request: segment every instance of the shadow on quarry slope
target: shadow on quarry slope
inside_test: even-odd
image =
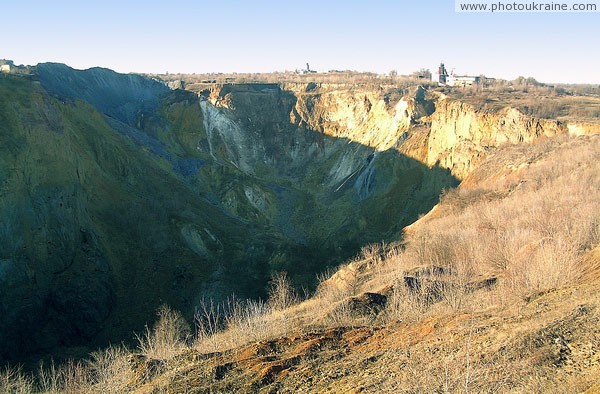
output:
[[[161,303],[167,303],[190,318],[200,297],[222,299],[234,293],[240,297],[263,297],[271,272],[286,270],[297,285],[313,286],[315,274],[350,257],[368,242],[397,239],[402,227],[433,207],[442,189],[457,184],[446,170],[428,167],[392,150],[373,155],[373,149],[349,141],[340,142],[365,158],[361,171],[332,190],[316,193],[289,182],[277,183],[278,179],[245,174],[212,159],[208,152],[191,153],[182,141],[167,143],[157,134],[144,137],[139,118],[148,110],[155,120],[149,123],[169,131],[169,108],[164,108],[163,96],[194,114],[200,110],[188,95],[172,93],[136,77],[107,73],[118,80],[116,84],[91,72],[98,85],[80,81],[70,86],[71,76],[61,76],[60,89],[66,94],[59,99],[49,96],[41,87],[24,78],[4,77],[0,79],[0,295],[0,361],[20,361],[38,355],[58,354],[68,348],[93,347],[128,339],[133,330],[140,330]],[[234,211],[222,200],[228,190],[243,190],[245,182],[271,191],[273,216],[265,216],[241,196]],[[131,94],[110,100],[110,92],[122,83]],[[303,236],[294,240],[286,226],[294,226]],[[190,160],[196,168],[177,168]],[[324,136],[308,131],[310,139]],[[100,102],[93,92],[103,91]],[[137,97],[138,87],[147,92]]]
[[[77,70],[60,63],[44,63],[36,66],[35,71],[45,89],[55,95],[62,98],[76,98],[84,101],[95,107],[99,112],[133,126],[138,122],[141,114],[154,112],[158,108],[161,98],[171,90],[160,82],[134,74],[120,74],[108,69],[98,67],[85,70]]]

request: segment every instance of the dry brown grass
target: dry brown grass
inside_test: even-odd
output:
[[[114,346],[106,349],[93,352],[87,366],[91,389],[96,393],[116,394],[126,392],[129,384],[133,378],[133,373],[128,358],[130,353],[128,349],[118,346]]]
[[[21,394],[28,394],[33,392],[34,383],[32,378],[23,373],[20,368],[6,367],[0,372],[0,393]]]
[[[331,326],[352,326],[364,324],[389,324],[395,322],[417,322],[430,316],[504,308],[523,303],[535,295],[577,283],[589,262],[584,264],[582,259],[600,240],[600,160],[600,136],[546,140],[533,145],[505,147],[494,154],[458,189],[444,193],[435,215],[427,216],[412,228],[402,245],[369,246],[353,261],[322,282],[302,321]],[[374,319],[357,316],[348,306],[349,299],[366,291],[383,291],[387,297],[387,304],[383,314]],[[416,289],[410,289],[405,282],[406,273],[420,269],[430,270],[427,279]],[[491,286],[479,286],[488,281]]]
[[[597,206],[600,199],[600,137],[590,137],[569,141],[563,144],[544,143],[527,147],[506,148],[517,162],[528,164],[510,169],[512,163],[507,163],[508,173],[490,172],[485,179],[480,179],[474,188],[464,186],[443,196],[437,217],[419,224],[411,233],[402,249],[386,262],[389,267],[389,280],[413,266],[432,266],[443,267],[454,273],[459,284],[445,302],[456,309],[467,294],[459,293],[473,277],[497,276],[500,280],[496,290],[498,300],[525,296],[570,284],[578,279],[583,269],[581,262],[582,256],[600,241],[600,211]],[[488,164],[497,168],[504,151],[489,158]]]
[[[87,393],[94,393],[98,391],[93,390],[91,378],[88,367],[84,362],[76,361],[69,361],[57,367],[53,362],[46,368],[41,364],[37,378],[39,385],[39,392],[46,394],[64,394]]]
[[[70,360],[58,366],[52,362],[48,365],[41,364],[36,374],[24,374],[20,369],[8,368],[0,373],[0,393],[21,394],[37,393],[44,394],[115,394],[129,392],[135,380],[135,371],[130,362],[131,350],[118,346],[112,346],[103,350],[92,352],[88,360],[74,361]],[[187,350],[186,340],[189,336],[189,327],[179,313],[172,310],[165,305],[158,309],[158,320],[152,329],[147,329],[144,335],[138,337],[140,356],[147,361],[160,361],[166,368],[173,357]]]
[[[5,368],[0,374],[0,393],[7,394],[30,394],[34,393],[47,394],[115,394],[128,392],[133,374],[127,359],[130,353],[127,349],[120,347],[110,347],[104,350],[92,353],[90,359],[85,361],[68,361],[58,366],[52,362],[48,365],[40,364],[37,373],[25,373],[17,368]]]
[[[322,281],[314,297],[298,304],[289,305],[285,280],[272,287],[271,302],[236,302],[222,318],[205,311],[206,320],[223,322],[203,329],[193,349],[202,353],[221,352],[255,342],[264,343],[304,331],[343,325],[351,333],[354,326],[368,325],[391,331],[388,336],[373,337],[372,345],[360,345],[353,351],[376,355],[365,359],[353,356],[345,346],[323,366],[309,358],[296,374],[310,373],[311,382],[320,382],[322,388],[339,381],[350,387],[358,381],[365,384],[365,392],[482,392],[576,392],[589,386],[590,379],[580,380],[569,371],[579,359],[594,360],[593,341],[596,335],[597,307],[579,302],[586,299],[576,287],[584,268],[584,257],[600,242],[600,136],[589,136],[542,142],[533,145],[505,147],[494,154],[457,190],[445,194],[435,215],[427,216],[414,226],[401,245],[366,247],[358,257]],[[366,291],[378,291],[387,295],[385,310],[376,317],[357,315],[348,301]],[[424,272],[427,279],[417,288],[408,287],[405,278],[408,272]],[[357,375],[370,364],[384,368],[375,375]],[[474,286],[478,281],[492,277],[498,279],[487,287]],[[347,356],[347,365],[334,361]],[[240,382],[246,382],[247,374],[239,374]]]
[[[398,321],[417,321],[431,314],[469,312],[512,305],[537,294],[576,283],[583,272],[582,257],[600,242],[600,136],[546,140],[533,145],[505,147],[494,154],[458,189],[444,193],[436,216],[426,218],[412,228],[401,246],[370,245],[353,261],[342,267],[333,276],[323,279],[302,321],[330,326],[347,326]],[[362,318],[349,309],[347,300],[366,291],[377,291],[391,287],[384,315],[375,320]],[[434,268],[419,289],[409,289],[404,282],[405,274],[419,267]],[[477,292],[478,285],[488,279],[496,280],[493,285]]]
[[[294,315],[294,306],[299,300],[285,273],[281,273],[273,275],[269,289],[269,297],[266,302],[259,300],[240,300],[232,298],[221,304],[215,303],[211,300],[203,300],[197,310],[195,321],[197,334],[193,347],[202,353],[209,353],[221,351],[237,347],[248,343],[270,339],[287,334],[294,326],[291,316]]]

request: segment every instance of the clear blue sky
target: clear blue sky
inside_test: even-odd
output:
[[[522,13],[471,14],[454,12],[454,0],[317,0],[275,0],[233,1],[227,0],[63,1],[31,0],[27,2],[7,1],[0,5],[0,58],[12,59],[18,64],[35,64],[48,61],[61,62],[76,68],[103,66],[122,72],[261,72],[291,70],[304,67],[307,61],[316,70],[347,69],[385,73],[394,69],[403,75],[423,67],[434,70],[442,59],[448,68],[462,74],[480,74],[511,79],[520,75],[533,77],[544,82],[600,83],[600,13],[564,13],[544,14]]]

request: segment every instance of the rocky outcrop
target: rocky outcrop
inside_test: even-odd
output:
[[[398,151],[412,125],[432,112],[435,105],[425,99],[426,92],[421,88],[414,90],[412,94],[392,104],[380,91],[342,86],[326,86],[314,84],[243,84],[218,86],[200,96],[206,145],[198,149],[205,149],[212,160],[253,178],[251,187],[229,189],[223,197],[232,212],[239,213],[249,204],[253,207],[247,213],[265,217],[289,237],[303,243],[323,244],[324,237],[329,245],[336,245],[343,230],[345,239],[381,239],[381,229],[391,234],[397,223],[407,221],[407,213],[423,210],[417,205],[428,206],[432,200],[420,196],[437,194],[443,185],[450,186],[455,182],[448,173],[435,167],[430,168]],[[387,217],[370,218],[373,214],[371,204],[380,197],[386,199],[382,209],[389,213]],[[278,192],[266,186],[265,182],[280,184]],[[389,199],[390,193],[400,193],[396,201]],[[375,236],[369,222],[380,227]],[[312,201],[305,209],[298,201]],[[423,176],[437,181],[423,182]],[[333,200],[337,209],[329,207]]]
[[[557,121],[536,119],[525,115],[514,108],[508,107],[498,112],[489,112],[481,110],[477,110],[469,104],[443,96],[436,100],[436,110],[431,117],[431,123],[426,142],[426,154],[421,157],[424,163],[450,169],[455,176],[462,179],[476,167],[490,150],[503,144],[530,143],[538,139],[567,133],[567,126]]]
[[[584,122],[574,122],[572,121],[567,123],[567,127],[569,135],[574,136],[588,135],[600,133],[600,124],[596,123],[588,122],[582,121]]]
[[[364,160],[379,153],[394,150],[413,158],[431,167],[437,166],[451,170],[452,174],[461,179],[474,169],[489,151],[504,144],[531,143],[542,138],[549,138],[559,134],[580,135],[598,132],[598,125],[532,118],[509,106],[497,111],[480,110],[471,105],[436,92],[428,92],[422,87],[415,88],[408,94],[401,95],[394,91],[383,91],[352,86],[319,84],[260,84],[218,86],[205,96],[209,99],[202,104],[207,118],[219,125],[219,120],[214,118],[220,115],[223,127],[211,129],[232,130],[219,136],[227,146],[226,150],[247,170],[254,168],[257,161],[266,160],[274,164],[296,163],[297,167],[304,168],[307,161],[313,162],[335,156],[340,141],[346,141],[370,148],[360,156],[347,154],[338,156],[329,179],[331,186],[342,181],[356,170]],[[269,154],[269,148],[254,144],[251,136],[239,136],[246,130],[269,130],[274,123],[280,129],[280,138],[273,141],[273,146],[286,147],[276,155]],[[235,127],[224,125],[237,115],[239,120]],[[302,130],[311,130],[312,138],[302,138]],[[272,115],[269,119],[261,119],[261,113]],[[235,147],[248,156],[241,158]],[[262,133],[263,137],[272,138],[272,134]]]

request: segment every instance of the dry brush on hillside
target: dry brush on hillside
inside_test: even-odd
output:
[[[600,223],[600,135],[571,138],[563,137],[497,149],[457,189],[444,192],[438,206],[406,230],[403,242],[393,245],[372,245],[332,275],[324,277],[314,295],[300,302],[284,276],[274,276],[268,302],[231,300],[218,306],[207,300],[198,307],[194,339],[177,312],[161,308],[157,324],[140,336],[138,349],[113,348],[93,354],[89,361],[44,368],[35,378],[12,368],[0,373],[0,392],[18,393],[80,392],[257,392],[264,389],[270,392],[346,392],[354,389],[369,392],[581,392],[600,378],[599,305],[598,299]]]

